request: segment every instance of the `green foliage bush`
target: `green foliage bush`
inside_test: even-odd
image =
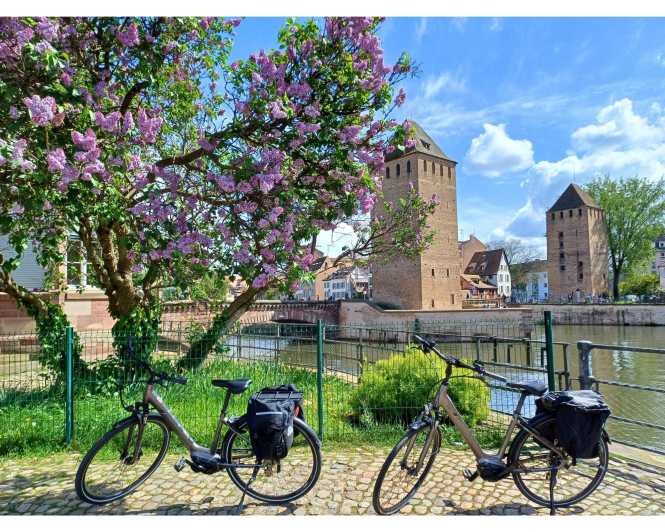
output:
[[[424,404],[432,400],[439,384],[445,374],[445,363],[434,355],[428,355],[415,347],[409,347],[404,354],[395,355],[387,359],[379,361],[369,367],[362,376],[362,381],[352,394],[350,402],[354,415],[361,423],[368,419],[380,423],[409,423],[421,410]],[[449,385],[448,392],[464,419],[471,427],[487,419],[489,412],[490,393],[488,386],[478,379],[469,378],[471,371],[455,368]]]

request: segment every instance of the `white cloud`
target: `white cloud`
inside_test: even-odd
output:
[[[532,143],[528,140],[519,140],[513,139],[507,134],[505,124],[494,125],[489,123],[485,123],[483,133],[473,139],[466,155],[465,166],[472,172],[477,172],[490,177],[497,177],[508,174],[524,171],[533,165],[533,150]]]
[[[439,75],[434,77],[429,77],[425,81],[423,90],[425,99],[429,99],[432,98],[443,91],[462,92],[466,89],[466,81],[448,72],[444,72]]]
[[[577,149],[590,151],[598,149],[625,148],[647,145],[663,141],[663,128],[649,124],[648,120],[634,113],[632,101],[625,98],[609,105],[600,110],[596,118],[596,124],[587,125],[576,130],[572,135],[573,144]]]
[[[416,27],[415,34],[416,40],[419,44],[427,32],[428,20],[426,17],[421,17]]]
[[[625,98],[604,107],[598,112],[595,123],[578,128],[571,134],[572,153],[557,161],[540,161],[534,166],[535,174],[547,183],[557,180],[569,179],[573,177],[578,180],[586,181],[598,175],[608,174],[617,177],[637,175],[655,179],[665,175],[665,121],[660,113],[660,106],[657,102],[650,107],[651,119],[635,113],[632,100]]]
[[[535,207],[531,198],[528,198],[526,204],[517,211],[512,219],[505,229],[505,233],[518,238],[526,238],[533,237],[537,235],[543,236],[545,231],[544,213],[541,208]]]
[[[635,112],[632,101],[624,98],[605,106],[597,113],[595,122],[578,128],[571,133],[571,150],[563,158],[552,161],[538,161],[532,167],[522,185],[527,195],[525,205],[519,209],[511,221],[497,229],[504,236],[512,236],[522,239],[541,239],[545,228],[545,213],[570,182],[585,184],[596,176],[607,174],[615,178],[637,175],[655,179],[665,175],[665,117],[658,102],[645,104],[649,111],[649,118]]]
[[[342,222],[333,230],[328,230],[320,231],[317,237],[317,248],[329,256],[337,256],[342,253],[344,248],[354,246],[358,240],[358,236],[355,232],[352,225]]]

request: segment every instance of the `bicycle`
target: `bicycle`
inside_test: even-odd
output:
[[[142,401],[130,406],[122,405],[131,414],[116,423],[111,430],[99,439],[82,459],[76,474],[75,487],[79,498],[88,503],[98,505],[109,503],[126,497],[140,487],[160,466],[169,448],[171,433],[175,434],[189,452],[189,459],[181,457],[174,467],[178,473],[188,465],[195,473],[212,474],[226,471],[232,481],[243,493],[237,508],[240,513],[245,495],[270,504],[286,504],[303,496],[311,490],[319,478],[322,463],[319,438],[303,420],[293,416],[294,441],[285,459],[260,461],[255,459],[248,432],[246,415],[228,418],[227,413],[231,395],[244,393],[252,382],[248,379],[229,380],[213,379],[211,385],[225,389],[226,393],[210,446],[206,447],[196,442],[154,389],[156,385],[176,384],[185,385],[187,378],[157,372],[146,362],[138,362],[148,375]],[[228,428],[222,440],[223,426]],[[129,475],[125,481],[119,478],[125,474]]]
[[[396,513],[405,506],[421,486],[429,473],[440,450],[441,434],[439,426],[444,420],[443,410],[475,456],[477,468],[475,472],[465,470],[462,475],[472,483],[478,476],[487,481],[498,481],[511,476],[520,492],[532,502],[549,508],[552,516],[558,508],[570,507],[589,496],[601,483],[607,470],[609,438],[604,428],[598,443],[598,457],[594,459],[574,459],[557,442],[555,428],[556,419],[552,413],[539,414],[529,420],[520,413],[528,396],[542,396],[547,390],[546,384],[536,382],[516,383],[487,370],[477,361],[472,366],[452,356],[441,354],[434,341],[413,335],[424,352],[433,352],[446,363],[445,375],[432,402],[427,404],[389,454],[378,475],[373,490],[373,508],[378,515],[388,515]],[[522,392],[497,454],[485,453],[471,430],[462,418],[447,391],[453,367],[471,370],[477,375],[470,378],[486,377],[502,382],[504,386]],[[511,438],[515,429],[520,429],[512,442]],[[555,498],[555,487],[559,496]]]

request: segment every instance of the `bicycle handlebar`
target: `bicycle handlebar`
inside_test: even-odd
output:
[[[483,365],[476,361],[473,365],[466,364],[457,358],[450,355],[445,355],[438,350],[434,341],[420,337],[419,335],[413,334],[413,338],[420,344],[424,352],[432,351],[443,360],[447,363],[453,366],[473,371],[481,375],[503,382],[508,382],[508,379],[500,375],[491,372],[485,369]]]
[[[134,355],[133,343],[130,339],[127,346],[127,350],[129,353],[129,358],[135,361],[150,374],[150,378],[149,382],[153,384],[158,384],[164,382],[171,382],[177,384],[185,385],[188,381],[186,377],[176,376],[178,375],[172,376],[163,372],[159,373],[154,370],[146,361],[134,358],[133,353]]]

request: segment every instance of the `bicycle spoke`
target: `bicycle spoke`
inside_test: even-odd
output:
[[[593,491],[604,475],[606,470],[606,446],[600,445],[599,457],[591,459],[578,459],[574,465],[571,456],[563,460],[555,453],[547,449],[544,445],[529,434],[522,443],[518,451],[518,455],[514,465],[513,476],[518,487],[527,497],[536,502],[546,506],[550,504],[549,483],[552,472],[556,469],[556,487],[554,493],[554,505],[565,506],[577,502]],[[553,426],[555,420],[544,420],[540,429],[542,434],[554,434]]]
[[[298,492],[308,482],[317,466],[317,458],[314,449],[294,424],[294,442],[286,457],[278,461],[273,461],[264,462],[255,474],[255,469],[248,467],[238,467],[234,469],[234,474],[242,484],[248,485],[251,479],[251,485],[247,490],[268,498],[281,499]],[[247,432],[236,435],[231,443],[230,461],[239,465],[254,465],[256,461]]]

